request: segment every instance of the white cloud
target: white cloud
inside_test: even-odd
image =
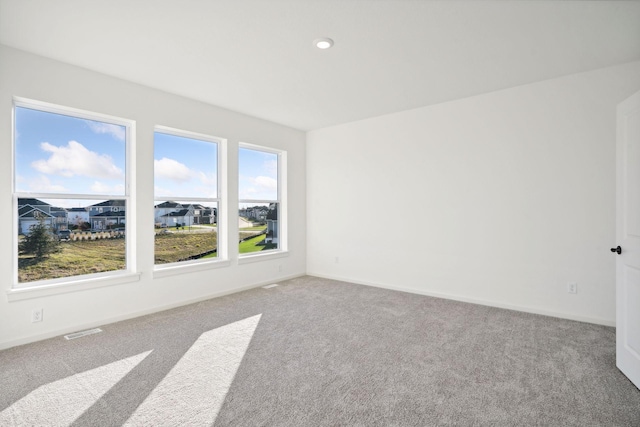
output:
[[[124,194],[124,185],[117,185],[111,186],[107,184],[97,181],[95,181],[91,187],[91,189],[94,193],[103,194]]]
[[[246,187],[240,189],[240,199],[254,199],[259,197],[254,197],[257,193],[256,189],[252,187]]]
[[[85,121],[89,127],[94,133],[101,134],[109,134],[115,138],[119,140],[124,141],[126,136],[126,131],[124,126],[88,120]]]
[[[172,197],[178,195],[172,190],[167,188],[156,186],[154,188],[154,194],[157,196],[168,197]]]
[[[198,172],[198,177],[202,183],[203,185],[211,187],[216,187],[217,183],[217,176],[214,174],[207,174],[203,172],[199,171],[201,172]]]
[[[104,179],[121,179],[124,175],[123,171],[114,164],[112,158],[107,155],[94,152],[89,150],[80,143],[76,141],[69,141],[68,145],[58,147],[46,142],[41,143],[40,146],[43,151],[51,153],[50,157],[46,160],[43,159],[32,162],[31,166],[39,172],[52,175],[59,175],[67,177],[80,176],[90,177]]]
[[[192,197],[195,197],[214,198],[216,197],[215,187],[213,188],[209,186],[198,186],[193,188],[193,193]]]
[[[61,193],[69,191],[64,186],[51,183],[50,179],[45,176],[41,175],[37,177],[29,180],[28,179],[28,184],[30,191],[34,192],[51,193]]]
[[[154,160],[154,172],[156,178],[163,178],[182,183],[189,181],[193,176],[193,174],[187,166],[173,159],[165,158],[158,160]]]
[[[277,190],[277,180],[269,177],[263,176],[257,176],[254,180],[255,185],[260,189],[257,191],[263,190],[268,191],[273,190]]]
[[[240,179],[240,199],[271,199],[277,196],[277,180],[266,176],[249,177],[241,176]]]

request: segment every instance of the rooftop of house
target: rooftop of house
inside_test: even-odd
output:
[[[18,205],[21,206],[27,205],[36,206],[51,206],[50,204],[34,198],[19,198],[18,201]]]
[[[126,203],[125,200],[119,199],[115,199],[117,200],[109,200],[99,203],[91,205],[89,206],[92,207],[124,207]]]

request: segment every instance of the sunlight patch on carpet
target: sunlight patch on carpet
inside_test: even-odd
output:
[[[39,387],[1,412],[0,413],[0,426],[33,426],[37,425],[56,426],[70,425],[152,352],[149,351],[62,379]]]
[[[126,426],[152,425],[210,425],[214,422],[227,394],[260,320],[261,314],[203,333],[178,362],[125,423]]]

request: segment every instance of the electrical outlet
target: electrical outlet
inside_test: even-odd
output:
[[[283,266],[281,265],[278,266],[278,271],[281,272],[283,271]]]
[[[37,309],[34,309],[32,312],[32,317],[31,319],[32,323],[41,322],[43,321],[43,309],[41,308]]]
[[[337,265],[340,261],[338,256],[336,256],[335,258],[335,262]]]
[[[573,282],[569,282],[567,286],[567,292],[573,294],[577,294],[577,283]]]

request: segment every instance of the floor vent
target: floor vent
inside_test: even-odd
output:
[[[280,285],[276,284],[271,284],[269,285],[263,286],[262,288],[266,289],[275,288],[273,287],[277,287]]]
[[[65,335],[64,338],[68,340],[76,339],[81,337],[98,333],[102,332],[102,330],[98,328],[94,328],[94,329],[87,330]]]

